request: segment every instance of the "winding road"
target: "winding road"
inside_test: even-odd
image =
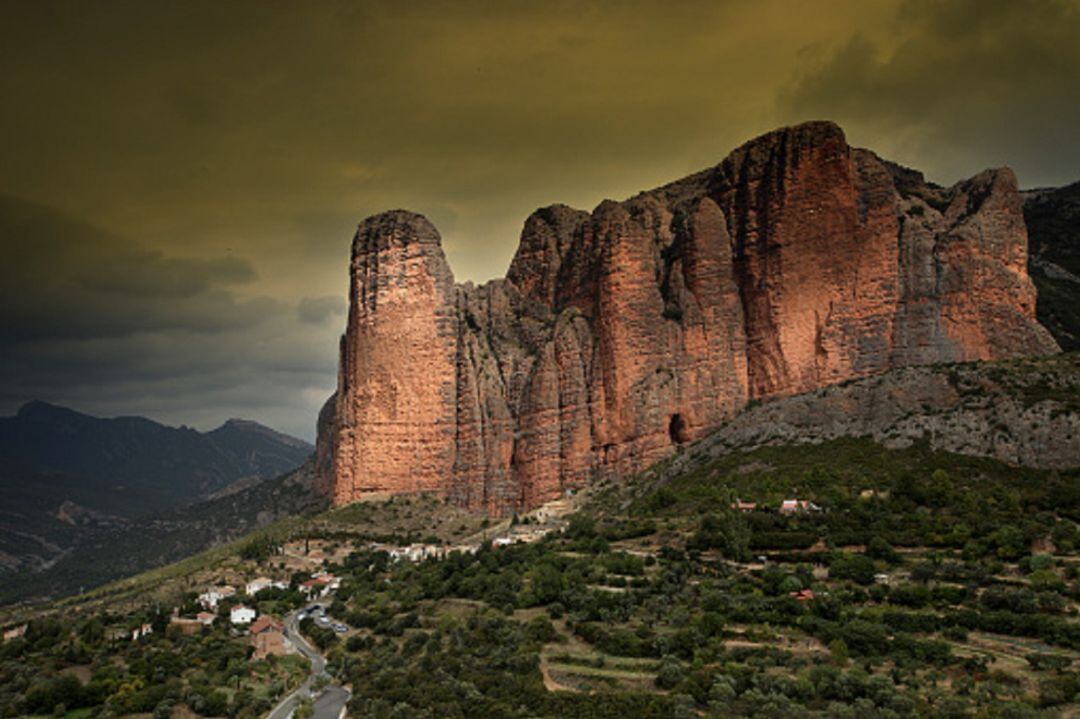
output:
[[[286,616],[284,622],[284,635],[311,664],[310,673],[301,686],[283,699],[268,715],[267,719],[289,719],[300,702],[306,698],[312,698],[314,686],[320,677],[329,679],[329,675],[325,674],[326,658],[306,641],[299,629],[299,614],[304,610],[297,610]],[[314,719],[341,719],[344,715],[346,704],[351,697],[349,691],[337,685],[328,685],[317,696],[314,703]]]

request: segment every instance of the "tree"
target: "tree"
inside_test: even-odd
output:
[[[1069,656],[1045,653],[1033,653],[1026,655],[1026,659],[1033,669],[1043,671],[1043,670],[1060,672],[1068,668],[1072,664],[1072,660]]]
[[[304,697],[298,704],[294,712],[293,717],[296,719],[310,719],[315,715],[312,700]]]
[[[558,600],[563,590],[563,578],[561,572],[553,565],[548,562],[543,562],[535,567],[528,575],[528,582],[531,596],[529,604],[538,605],[546,605]]]
[[[848,579],[864,585],[870,585],[874,580],[876,570],[873,560],[865,555],[840,553],[835,557],[829,567],[829,577],[833,579]]]
[[[901,560],[899,555],[889,542],[879,536],[875,536],[869,541],[865,554],[871,558],[884,561],[890,564],[896,564]]]
[[[835,638],[828,644],[831,660],[838,666],[846,666],[849,659],[849,651],[846,643],[840,638]]]
[[[719,549],[725,557],[738,561],[747,561],[750,557],[750,548],[751,530],[745,517],[740,513],[730,510],[719,513],[711,513],[702,518],[698,531],[691,538],[687,544],[688,549],[704,550],[711,549]]]
[[[676,657],[668,655],[663,658],[656,679],[656,684],[659,688],[668,690],[672,689],[682,681],[684,675],[682,667],[680,663]]]
[[[241,547],[239,553],[242,559],[253,561],[264,561],[272,555],[278,553],[278,544],[272,537],[257,537],[250,540]]]
[[[1052,569],[1040,569],[1031,573],[1028,577],[1031,588],[1037,591],[1044,591],[1059,592],[1064,591],[1066,584]]]
[[[557,633],[551,621],[545,616],[541,614],[536,616],[531,619],[526,627],[526,636],[532,641],[541,644],[552,642],[558,637]]]

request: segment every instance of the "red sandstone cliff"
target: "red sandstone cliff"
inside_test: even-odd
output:
[[[1035,292],[1026,272],[1027,238],[1015,178],[1009,169],[990,170],[948,189],[926,184],[920,175],[848,146],[838,126],[820,121],[770,133],[747,143],[714,168],[619,203],[605,201],[590,214],[556,205],[529,216],[506,279],[455,286],[435,229],[420,215],[397,211],[375,216],[362,223],[353,242],[348,328],[342,340],[338,390],[320,416],[318,460],[323,486],[337,504],[381,493],[429,491],[496,513],[535,506],[603,472],[635,472],[734,415],[753,398],[791,394],[905,365],[1052,353],[1058,346],[1035,319]]]

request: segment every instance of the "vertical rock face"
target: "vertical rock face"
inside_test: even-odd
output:
[[[456,376],[458,335],[453,278],[441,249],[438,233],[422,216],[404,212],[392,212],[370,218],[361,225],[353,241],[348,326],[342,343],[333,437],[331,483],[333,501],[339,504],[372,494],[422,491],[445,492],[451,487],[456,452],[457,408]]]
[[[635,472],[732,416],[752,399],[805,392],[820,386],[912,364],[1051,353],[1058,347],[1034,318],[1035,292],[1026,272],[1027,240],[1015,179],[1009,170],[988,171],[948,189],[927,184],[919,174],[848,146],[839,127],[819,121],[767,134],[737,149],[717,167],[619,203],[605,201],[590,214],[556,204],[529,216],[507,278],[480,285],[455,285],[434,228],[420,216],[398,211],[369,218],[360,226],[353,244],[348,328],[342,340],[339,388],[320,415],[317,461],[325,489],[338,505],[374,494],[429,491],[496,514],[535,506],[604,472]]]

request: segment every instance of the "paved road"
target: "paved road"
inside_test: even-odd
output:
[[[284,634],[311,663],[311,671],[302,685],[284,699],[268,715],[268,719],[289,719],[296,707],[302,699],[311,697],[314,684],[320,677],[329,678],[325,673],[326,659],[304,639],[299,629],[299,621],[298,616],[301,610],[297,610],[286,616]],[[344,688],[334,685],[328,685],[314,702],[315,719],[339,719],[343,716],[345,706],[351,696]]]
[[[327,688],[314,704],[314,719],[341,719],[344,713],[345,706],[351,697],[350,693],[342,687],[332,686]]]

